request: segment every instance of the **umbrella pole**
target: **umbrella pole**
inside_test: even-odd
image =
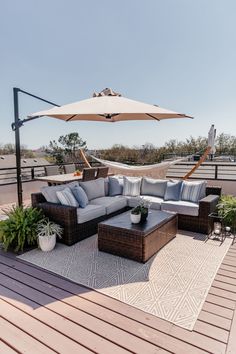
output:
[[[199,168],[201,164],[205,161],[212,148],[211,146],[208,146],[203,155],[196,165],[181,179],[185,180],[188,179],[195,171],[195,170]]]
[[[14,108],[14,114],[15,134],[15,147],[16,163],[16,167],[17,187],[17,194],[18,204],[20,207],[23,203],[23,191],[22,187],[21,168],[21,161],[20,140],[20,133],[19,128],[20,130],[19,121],[19,110],[18,95],[19,89],[17,88],[13,88]]]
[[[83,149],[80,149],[80,152],[83,160],[88,168],[91,168],[92,167],[88,161],[84,153]]]

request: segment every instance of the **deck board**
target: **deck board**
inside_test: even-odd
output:
[[[130,353],[177,353],[181,354],[208,353],[235,353],[236,344],[233,333],[236,328],[235,308],[236,304],[236,257],[236,246],[233,245],[222,262],[202,309],[193,331],[189,331],[157,317],[144,312],[103,294],[74,283],[62,277],[37,267],[18,259],[14,255],[0,251],[0,303],[2,316],[0,337],[3,341],[0,345],[0,349],[5,348],[7,353],[67,353]],[[23,340],[15,341],[16,336]]]
[[[9,354],[15,354],[18,352],[16,351],[12,348],[10,347],[5,343],[1,340],[0,341],[0,353]]]

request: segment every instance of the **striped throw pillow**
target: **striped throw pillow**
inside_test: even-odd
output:
[[[71,188],[65,188],[65,189],[61,191],[57,191],[56,194],[61,204],[64,205],[68,206],[79,207],[79,204],[72,193],[73,192],[69,189]]]
[[[125,177],[124,175],[123,179],[124,179],[123,191],[123,195],[128,196],[138,196],[140,195],[141,183],[141,178],[135,177]]]
[[[186,201],[188,201],[198,203],[202,196],[202,192],[204,187],[205,187],[205,183],[204,181],[198,182],[193,182],[183,181],[182,187],[181,200]]]

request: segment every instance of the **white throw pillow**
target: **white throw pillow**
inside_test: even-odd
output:
[[[70,188],[65,188],[64,190],[58,191],[57,190],[56,194],[61,204],[64,205],[68,206],[79,207],[79,204],[75,198]]]
[[[124,175],[123,180],[124,178],[123,195],[128,196],[140,196],[140,192],[141,184],[142,179],[138,177],[125,177]]]

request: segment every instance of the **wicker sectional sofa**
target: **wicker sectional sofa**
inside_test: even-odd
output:
[[[121,191],[117,191],[114,196],[109,192],[110,184],[109,179],[100,178],[98,180],[80,183],[87,193],[89,201],[85,208],[70,206],[59,204],[56,199],[52,199],[53,202],[47,201],[47,195],[40,193],[35,193],[31,195],[32,202],[32,206],[42,209],[45,215],[62,226],[64,231],[62,242],[68,245],[72,245],[77,242],[95,234],[96,234],[98,223],[118,214],[122,213],[136,206],[139,202],[141,197],[151,203],[151,208],[158,210],[172,211],[178,213],[178,224],[180,229],[209,234],[210,228],[208,215],[215,210],[221,192],[221,188],[215,187],[206,187],[204,191],[204,196],[196,203],[178,200],[166,200],[162,197],[154,195],[146,194],[149,190],[140,187],[140,196],[128,195],[127,190],[124,196]],[[43,187],[46,188],[55,188],[48,191],[61,190],[66,187],[61,185],[56,187]],[[101,192],[101,184],[104,184],[104,188]]]

